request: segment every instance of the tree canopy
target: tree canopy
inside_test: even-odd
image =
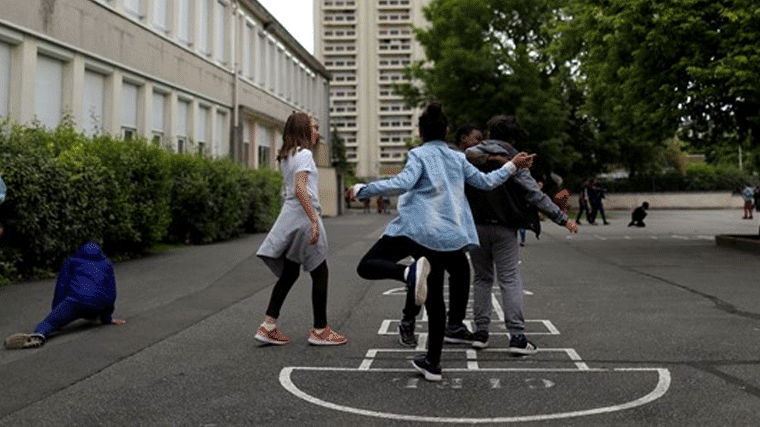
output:
[[[523,148],[538,152],[548,168],[562,173],[592,175],[612,165],[623,165],[633,174],[659,168],[669,140],[678,135],[693,150],[702,151],[715,161],[728,150],[724,147],[741,145],[748,151],[760,146],[760,4],[747,0],[433,0],[423,9],[430,26],[414,29],[427,57],[406,70],[413,83],[401,85],[398,90],[410,104],[420,105],[432,98],[443,102],[454,125],[469,122],[482,126],[494,114],[516,114],[531,135]]]

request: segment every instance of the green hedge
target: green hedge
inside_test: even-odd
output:
[[[0,240],[0,284],[20,279],[54,275],[63,261],[87,238],[96,237],[102,240],[106,254],[120,258],[139,256],[161,241],[204,243],[228,239],[246,232],[259,232],[270,228],[279,210],[281,178],[277,172],[266,170],[250,170],[226,159],[218,160],[199,155],[176,154],[140,139],[127,141],[109,136],[88,138],[77,132],[71,124],[65,123],[53,130],[35,127],[23,127],[5,122],[0,124],[0,173],[8,188],[6,203],[0,205],[0,221],[4,226],[4,233]]]
[[[718,167],[706,164],[692,164],[687,167],[684,175],[674,172],[670,172],[653,175],[643,175],[622,179],[601,181],[607,192],[617,193],[640,192],[687,192],[710,191],[727,191],[736,192],[748,185],[754,186],[757,182],[757,178],[752,176],[733,167]]]

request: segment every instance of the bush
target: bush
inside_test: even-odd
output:
[[[687,192],[710,191],[730,191],[735,192],[748,185],[753,185],[756,179],[747,173],[734,168],[726,167],[720,168],[707,164],[697,164],[687,166],[683,175],[675,171],[658,174],[641,175],[624,179],[606,180],[602,182],[607,191],[615,193],[636,192]]]
[[[125,258],[141,254],[162,240],[209,242],[231,238],[244,232],[262,232],[272,225],[280,206],[279,191],[282,182],[278,173],[267,170],[249,170],[229,160],[214,160],[205,156],[172,154],[139,138],[127,141],[109,136],[88,138],[77,132],[69,122],[53,129],[12,125],[8,121],[0,123],[0,174],[8,186],[7,199],[0,207],[0,221],[4,226],[4,234],[0,239],[3,249],[0,253],[0,285],[19,279],[52,276],[66,259],[89,237],[101,238],[107,255]]]
[[[228,160],[213,160],[205,156],[193,155],[177,155],[172,158],[170,170],[172,175],[171,198],[171,211],[172,221],[169,227],[170,241],[178,242],[206,243],[228,239],[244,232],[257,232],[265,230],[272,224],[279,210],[280,202],[278,194],[281,180],[276,172],[265,170],[248,170]]]

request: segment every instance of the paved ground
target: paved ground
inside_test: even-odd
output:
[[[563,229],[546,222],[540,241],[531,236],[521,255],[526,294],[527,330],[542,352],[519,360],[504,355],[508,340],[500,321],[493,324],[490,348],[479,353],[463,346],[446,346],[443,363],[445,382],[427,383],[411,370],[408,359],[422,349],[405,350],[398,346],[395,329],[403,298],[398,282],[366,282],[354,274],[359,259],[380,234],[389,216],[353,214],[326,220],[331,250],[328,318],[333,327],[349,336],[350,342],[341,348],[311,348],[305,340],[311,321],[308,275],[302,275],[285,303],[280,324],[294,341],[286,347],[260,346],[251,338],[261,318],[275,279],[254,254],[264,235],[253,235],[220,244],[182,248],[145,259],[117,264],[117,315],[127,319],[127,325],[95,327],[82,322],[51,339],[40,350],[0,351],[0,426],[365,426],[446,424],[604,426],[760,425],[760,359],[756,353],[760,339],[760,266],[757,255],[715,246],[714,234],[757,233],[758,221],[741,221],[741,211],[651,211],[644,229],[627,228],[628,213],[611,212],[612,226],[582,226],[580,234],[569,236]],[[0,335],[31,330],[48,311],[54,280],[0,287]],[[424,313],[417,326],[424,344],[426,327]]]

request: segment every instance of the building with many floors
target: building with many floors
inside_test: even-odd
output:
[[[65,117],[70,117],[84,134],[108,133],[129,138],[138,134],[178,152],[202,151],[216,157],[228,156],[250,167],[276,168],[276,152],[280,145],[284,122],[294,109],[314,116],[321,125],[323,141],[329,141],[328,97],[330,75],[323,65],[308,53],[256,0],[0,0],[0,115],[22,124],[36,123],[54,128]],[[330,168],[328,147],[323,144],[318,151],[317,162],[320,167],[320,191],[325,215],[337,214],[337,181],[334,169]]]
[[[330,89],[330,110],[331,124],[345,142],[348,161],[354,164],[356,174],[361,177],[391,176],[402,169],[407,149],[407,140],[417,135],[417,121],[420,112],[406,107],[401,97],[394,93],[393,84],[403,82],[403,69],[413,62],[424,58],[424,52],[415,39],[412,28],[427,25],[421,10],[428,0],[314,0],[315,32],[315,55],[332,74]]]

